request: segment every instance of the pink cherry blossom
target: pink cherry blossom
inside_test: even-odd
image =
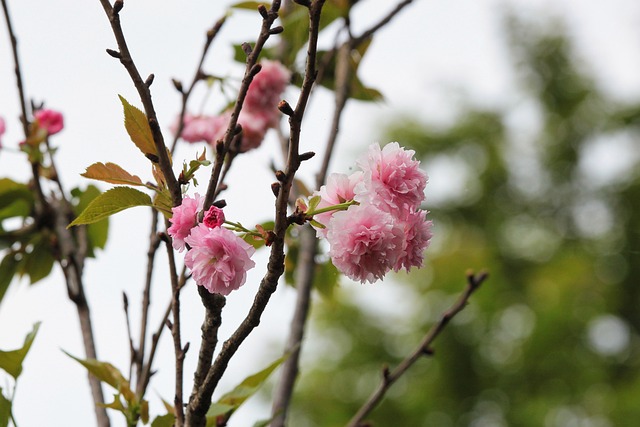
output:
[[[167,233],[172,237],[172,246],[181,253],[185,248],[185,240],[189,235],[192,228],[196,226],[197,222],[197,213],[203,208],[204,200],[197,192],[193,198],[186,196],[183,200],[181,205],[172,208],[173,215],[169,221],[173,224],[167,229]]]
[[[194,116],[189,114],[185,114],[184,121],[184,126],[180,136],[186,141],[191,143],[202,142],[214,143],[220,132],[223,134],[226,129],[226,121],[222,118],[218,116],[208,116],[204,115]],[[172,124],[172,132],[175,134],[177,130],[178,123],[176,119],[176,123]]]
[[[222,227],[211,229],[203,224],[199,224],[185,240],[191,249],[187,253],[185,257],[185,264],[192,272],[193,277],[198,285],[203,286],[210,292],[226,295],[242,286],[246,280],[246,272],[255,266],[255,262],[250,259],[255,251],[253,247],[229,230]]]
[[[223,210],[215,206],[211,206],[204,216],[203,222],[207,227],[211,228],[215,228],[221,226],[225,220],[225,216]]]
[[[253,78],[246,95],[244,107],[247,111],[253,114],[260,113],[267,113],[268,117],[269,126],[273,127],[277,122],[279,115],[277,108],[282,93],[290,82],[291,74],[287,68],[277,61],[263,60],[261,63],[261,71]]]
[[[328,226],[327,239],[330,245],[329,254],[333,263],[341,272],[349,277],[362,283],[367,281],[371,283],[381,278],[396,265],[398,261],[403,255],[404,239],[403,228],[397,224],[392,215],[379,209],[372,205],[364,204],[351,206],[348,210],[335,213]]]
[[[53,110],[47,109],[40,109],[42,110],[37,110],[34,114],[35,119],[38,123],[39,127],[47,131],[48,135],[52,135],[57,133],[61,131],[64,126],[64,122],[63,117],[61,113]]]
[[[394,266],[394,271],[398,271],[404,267],[407,272],[413,267],[422,267],[424,256],[424,251],[429,245],[432,235],[431,230],[432,222],[425,219],[427,212],[421,210],[415,211],[411,210],[405,220],[400,221],[400,224],[403,228],[404,242],[403,253]]]
[[[354,190],[357,184],[361,183],[364,175],[360,170],[350,175],[335,173],[330,174],[327,180],[327,184],[322,186],[319,190],[313,193],[313,196],[320,196],[321,200],[316,209],[324,208],[353,200],[355,196]],[[314,215],[314,220],[326,226],[335,212],[334,211]],[[326,237],[328,229],[316,228],[318,237]]]
[[[424,192],[427,180],[426,173],[419,169],[420,162],[413,159],[414,151],[403,149],[396,141],[386,145],[382,150],[378,144],[372,144],[366,157],[357,163],[365,173],[365,178],[362,184],[356,188],[357,195],[356,200],[365,200],[388,212],[401,211],[401,215],[405,213],[411,208],[417,209],[425,197]]]

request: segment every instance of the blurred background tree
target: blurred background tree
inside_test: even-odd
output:
[[[504,26],[521,87],[517,108],[489,110],[467,105],[449,126],[437,126],[413,117],[399,118],[384,133],[379,141],[398,141],[415,150],[430,174],[445,172],[449,186],[428,189],[426,206],[434,223],[435,238],[427,252],[427,268],[395,277],[394,296],[381,302],[350,295],[346,286],[338,290],[341,297],[318,302],[312,313],[314,330],[307,341],[306,360],[294,402],[290,426],[343,426],[377,385],[383,364],[396,365],[417,343],[464,286],[464,270],[487,268],[492,276],[435,344],[435,357],[421,361],[394,387],[370,418],[374,426],[563,426],[636,426],[640,417],[640,366],[638,332],[640,328],[640,180],[640,106],[612,100],[596,84],[574,53],[561,25],[543,27],[525,23],[509,15]],[[514,111],[526,112],[514,118]]]

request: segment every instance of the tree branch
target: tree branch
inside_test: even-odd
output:
[[[444,312],[439,322],[434,325],[426,334],[417,348],[410,354],[390,373],[386,368],[383,373],[383,379],[377,388],[349,422],[346,427],[361,427],[365,425],[362,421],[380,402],[392,384],[404,374],[417,360],[426,355],[431,355],[433,352],[430,347],[434,340],[442,331],[454,316],[464,309],[467,304],[470,297],[488,277],[488,273],[483,272],[476,275],[472,273],[467,273],[467,285],[465,289],[458,299],[448,310]]]
[[[173,172],[171,165],[171,161],[169,157],[162,133],[159,126],[149,86],[142,78],[133,60],[127,45],[120,21],[119,14],[124,5],[123,0],[116,0],[113,7],[111,5],[108,0],[99,0],[110,22],[112,30],[118,45],[119,50],[116,54],[122,64],[128,72],[139,95],[152,133],[158,157],[158,161],[171,195],[173,205],[176,206],[180,205],[182,200],[181,189]]]

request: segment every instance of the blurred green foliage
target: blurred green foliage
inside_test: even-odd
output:
[[[508,18],[506,28],[522,92],[515,107],[504,111],[466,107],[453,124],[445,127],[425,124],[410,118],[397,121],[381,140],[394,140],[417,151],[427,171],[447,169],[452,186],[426,202],[436,232],[424,268],[407,276],[398,274],[397,295],[378,305],[362,300],[360,287],[349,297],[347,286],[340,290],[340,297],[318,303],[313,310],[313,326],[289,426],[344,426],[379,382],[383,364],[394,366],[411,350],[463,287],[465,270],[487,268],[492,275],[468,306],[434,343],[435,356],[418,362],[392,390],[369,418],[374,426],[446,427],[451,426],[636,426],[640,417],[640,366],[638,332],[640,328],[640,178],[640,104],[630,105],[608,98],[574,57],[570,43],[561,30],[547,31]],[[524,111],[516,121],[513,112]]]

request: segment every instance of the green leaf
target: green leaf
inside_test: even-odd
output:
[[[0,179],[0,221],[3,219],[17,216],[24,217],[28,216],[32,210],[34,201],[32,193],[27,185],[19,183],[7,178]]]
[[[138,190],[128,187],[116,187],[103,193],[91,201],[87,208],[67,227],[83,224],[91,224],[106,218],[116,213],[129,208],[137,206],[151,206],[152,202],[150,196]]]
[[[332,263],[330,260],[328,262],[316,265],[314,282],[314,286],[323,297],[329,300],[333,298],[334,292],[339,283],[340,274],[336,267]]]
[[[108,218],[104,219],[88,225],[87,230],[88,244],[89,242],[88,252],[88,256],[93,257],[95,256],[94,250],[97,248],[103,249],[105,246],[108,238],[109,224]],[[76,216],[86,209],[90,202],[100,195],[101,191],[94,185],[88,185],[86,189],[83,191],[78,188],[74,188],[71,193],[74,198],[74,212]]]
[[[95,377],[100,381],[108,384],[122,394],[126,401],[130,403],[136,401],[135,395],[131,389],[128,381],[124,377],[118,369],[109,363],[105,362],[101,362],[94,359],[79,359],[66,352],[64,353],[82,365]]]
[[[142,186],[145,185],[139,177],[131,174],[118,165],[110,162],[106,163],[97,162],[89,166],[81,176],[114,184],[126,184]]]
[[[173,427],[175,422],[175,416],[172,414],[166,414],[161,416],[157,416],[151,423],[151,427]]]
[[[7,427],[11,418],[12,408],[12,402],[5,397],[2,392],[2,388],[0,386],[0,427]]]
[[[128,101],[123,97],[118,95],[123,106],[125,119],[125,127],[132,141],[141,151],[146,156],[150,155],[157,156],[158,152],[157,152],[151,129],[149,125],[147,117],[144,112],[128,103]]]
[[[55,259],[52,253],[52,248],[48,238],[42,234],[38,234],[28,243],[34,247],[30,253],[23,253],[23,259],[20,268],[22,273],[29,275],[30,283],[33,284],[48,276],[52,269],[55,262]]]
[[[19,262],[15,259],[15,253],[9,252],[3,259],[0,263],[0,302],[1,302],[11,282],[17,271],[17,267]]]
[[[247,9],[257,11],[258,7],[262,5],[268,8],[270,7],[270,3],[268,2],[246,1],[244,1],[232,5],[230,6],[231,8],[242,9]]]
[[[207,427],[212,427],[216,425],[217,418],[220,416],[226,416],[226,419],[250,397],[257,392],[260,387],[268,378],[271,374],[289,355],[286,355],[276,360],[264,369],[246,378],[230,392],[223,395],[217,403],[213,404],[207,413]]]
[[[19,349],[11,351],[4,351],[0,350],[0,367],[15,379],[17,380],[22,371],[22,364],[34,340],[40,325],[40,321],[34,325],[33,329],[25,338],[24,345]]]

